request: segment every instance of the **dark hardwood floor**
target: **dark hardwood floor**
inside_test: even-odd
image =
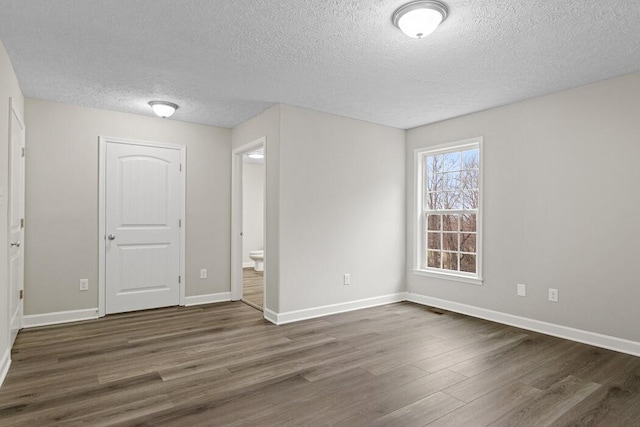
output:
[[[256,308],[262,310],[264,302],[264,295],[263,272],[257,272],[252,267],[243,269],[243,300]]]
[[[171,308],[108,316],[94,321],[20,331],[13,352],[13,363],[4,386],[0,390],[0,425],[43,426],[55,425],[242,426],[486,426],[640,426],[640,358],[446,312],[442,314],[412,303],[400,303],[280,326],[264,321],[260,312],[240,302],[181,308]]]

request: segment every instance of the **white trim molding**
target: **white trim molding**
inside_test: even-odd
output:
[[[276,313],[267,309],[264,310],[264,318],[277,325],[281,325],[294,322],[321,317],[345,312],[374,307],[406,300],[406,292],[399,293],[364,299],[341,303],[328,305],[293,311],[281,313]]]
[[[185,299],[185,306],[192,306],[206,304],[224,302],[231,301],[231,292],[223,292],[221,293],[210,294],[191,296],[187,296]]]
[[[455,281],[465,283],[476,285],[482,285],[484,280],[471,277],[448,273],[446,272],[434,272],[426,270],[416,269],[412,270],[412,271],[415,276],[416,275],[435,278],[443,280]]]
[[[10,349],[6,349],[0,360],[0,385],[1,387],[3,383],[6,378],[7,375],[11,364],[11,359],[10,357],[11,353]]]
[[[86,309],[66,311],[32,315],[25,315],[23,318],[23,328],[29,328],[67,323],[81,321],[98,319],[99,315],[99,311],[97,307],[90,309]]]
[[[254,261],[249,261],[247,262],[243,262],[242,267],[244,268],[248,268],[256,266]]]
[[[500,312],[450,301],[408,292],[406,301],[447,310],[466,315],[516,327],[553,336],[624,353],[640,357],[640,342],[633,341],[573,328]]]
[[[263,318],[267,320],[275,325],[278,325],[277,321],[278,317],[278,313],[275,312],[265,307],[263,309]]]
[[[414,153],[414,164],[413,175],[414,185],[413,204],[414,214],[412,239],[413,247],[413,274],[427,276],[445,280],[450,280],[477,285],[483,285],[482,273],[483,269],[483,247],[482,243],[483,233],[483,201],[484,197],[483,190],[483,136],[438,145],[415,148]],[[478,191],[479,197],[477,209],[450,209],[452,208],[427,210],[424,203],[425,191],[424,187],[426,171],[425,156],[461,152],[470,149],[477,149],[479,153],[478,162]],[[459,215],[474,212],[477,217],[475,235],[476,233],[476,273],[470,273],[449,271],[441,268],[429,268],[423,265],[427,244],[426,239],[427,235],[424,231],[428,227],[425,223],[425,214],[443,215],[449,213]],[[461,253],[462,248],[455,251],[449,251],[453,253]],[[442,245],[440,250],[446,249]]]

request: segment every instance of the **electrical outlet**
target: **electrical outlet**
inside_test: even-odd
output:
[[[526,285],[524,284],[517,284],[517,295],[523,297],[527,296],[526,295]]]
[[[207,269],[201,269],[200,272],[200,279],[206,279],[207,277]]]
[[[344,274],[344,285],[350,285],[350,278],[351,280],[350,274]]]
[[[87,291],[89,288],[89,283],[88,279],[80,279],[79,282],[79,290],[82,291]]]
[[[549,301],[554,302],[558,302],[559,298],[559,293],[558,289],[550,288],[549,289]]]

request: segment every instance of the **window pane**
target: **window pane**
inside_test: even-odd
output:
[[[461,184],[462,188],[469,189],[477,189],[479,186],[479,179],[478,181],[479,172],[476,168],[472,170],[466,170],[461,172]]]
[[[476,273],[476,255],[462,254],[461,253],[460,260],[460,271],[472,273]]]
[[[453,251],[458,251],[458,238],[459,234],[457,233],[444,233],[443,236],[443,248],[444,250]]]
[[[427,204],[427,209],[432,210],[439,210],[444,209],[443,197],[442,193],[428,193],[426,198]]]
[[[427,266],[431,268],[441,268],[441,252],[437,251],[427,251]]]
[[[431,215],[427,215],[427,224],[428,230],[440,230],[441,228],[441,215],[433,215],[429,214]]]
[[[454,210],[458,210],[462,209],[462,191],[447,191],[441,193],[443,209]]]
[[[443,188],[441,189],[448,190],[456,190],[461,189],[460,172],[452,172],[446,173],[441,175],[442,179]]]
[[[476,227],[477,215],[475,214],[463,214],[461,220],[461,231],[470,232],[475,232],[477,228]]]
[[[428,192],[437,191],[443,190],[442,189],[442,174],[429,174],[431,175],[427,175],[426,187],[425,187]]]
[[[457,253],[453,253],[443,252],[442,255],[442,260],[443,264],[442,268],[445,269],[449,270],[458,271],[458,255]]]
[[[479,194],[477,190],[463,190],[462,195],[462,203],[463,209],[478,209],[479,205]]]
[[[464,233],[460,235],[460,252],[467,252],[476,253],[476,234],[468,234]]]
[[[442,172],[443,167],[442,167],[444,159],[443,155],[435,155],[431,156],[426,156],[426,166],[427,174],[433,174]]]
[[[443,162],[444,170],[445,172],[454,171],[460,171],[462,166],[461,157],[461,152],[454,152],[452,153],[448,153],[444,155]]]
[[[455,214],[449,214],[447,215],[443,215],[443,230],[446,231],[458,231],[459,229],[458,218],[459,216]]]
[[[427,244],[427,248],[430,249],[441,249],[441,233],[428,233]]]
[[[464,169],[479,169],[479,149],[473,149],[471,150],[467,150],[462,152],[462,160]]]

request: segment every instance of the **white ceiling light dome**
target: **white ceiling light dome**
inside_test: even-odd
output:
[[[263,152],[257,151],[256,152],[252,152],[248,154],[248,157],[252,159],[262,159],[265,157]]]
[[[165,101],[150,101],[149,104],[156,115],[163,118],[167,118],[173,115],[178,108],[179,108],[177,104]]]
[[[446,5],[439,1],[413,1],[402,6],[395,11],[392,17],[393,24],[402,30],[408,36],[414,38],[422,38],[427,36],[433,32],[446,18],[448,14],[448,9]]]

